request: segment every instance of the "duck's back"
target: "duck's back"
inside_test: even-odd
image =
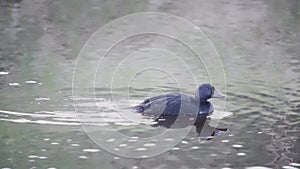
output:
[[[176,93],[170,93],[172,94],[163,95],[152,97],[147,99],[139,105],[134,108],[138,111],[138,112],[156,114],[170,115],[187,114],[198,114],[199,110],[199,102],[192,97],[187,95]]]

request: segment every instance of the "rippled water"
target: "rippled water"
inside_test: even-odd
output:
[[[53,1],[49,0],[35,1],[13,1],[1,0],[0,5],[0,146],[0,168],[176,168],[300,168],[300,149],[299,145],[300,119],[299,111],[300,99],[300,4],[298,0],[280,1],[201,1],[197,2],[163,1],[152,0],[143,2],[107,1]],[[166,128],[156,128],[146,124],[154,122],[147,117],[128,111],[127,106],[135,105],[147,97],[170,92],[181,92],[193,95],[196,85],[189,73],[176,58],[160,50],[140,51],[124,62],[116,73],[113,93],[115,101],[111,97],[111,88],[101,80],[111,79],[115,64],[121,61],[122,57],[137,49],[149,47],[158,47],[170,50],[179,56],[195,74],[198,82],[206,82],[210,80],[203,64],[199,63],[192,54],[166,37],[151,35],[136,36],[116,46],[102,67],[106,72],[96,74],[96,88],[92,88],[84,79],[91,75],[83,73],[79,76],[80,88],[76,88],[82,95],[78,97],[72,97],[72,78],[77,56],[84,43],[98,28],[124,15],[147,11],[165,12],[185,18],[202,30],[211,40],[219,52],[226,76],[226,88],[220,83],[222,76],[213,77],[216,87],[227,94],[225,110],[221,101],[213,100],[217,112],[231,112],[233,114],[215,122],[211,120],[211,125],[230,129],[212,140],[200,140],[193,129],[169,151],[150,158],[127,158],[119,155],[135,151],[144,155],[150,150],[156,150],[176,139],[172,136],[129,149],[143,138],[163,132]],[[121,133],[128,135],[128,140],[119,140],[109,135],[105,135],[105,144],[111,146],[114,153],[96,145],[85,132],[79,120],[91,125],[95,130],[112,126]],[[134,73],[136,69],[142,68],[149,64],[153,67],[158,66],[164,67],[165,72],[155,69],[146,71],[134,78],[129,89],[126,82]],[[90,53],[84,66],[86,70],[98,63],[99,59],[95,53]],[[189,32],[180,33],[197,43],[200,38]],[[73,102],[86,111],[75,113]],[[172,77],[167,74],[171,73],[183,85],[179,87]],[[103,120],[99,122],[99,110],[106,113]],[[119,114],[116,107],[124,108]],[[164,23],[155,18],[152,22]],[[107,38],[114,34],[107,31]],[[172,33],[177,29],[167,29]],[[181,129],[171,129],[179,133]],[[110,39],[102,43],[107,45]],[[123,29],[127,28],[125,23]]]

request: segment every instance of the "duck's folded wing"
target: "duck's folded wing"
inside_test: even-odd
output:
[[[154,113],[160,113],[164,112],[165,109],[171,105],[175,105],[177,100],[180,99],[180,94],[175,93],[171,93],[173,94],[161,95],[149,98],[145,100],[140,104],[134,107],[135,110],[137,110],[137,112]]]

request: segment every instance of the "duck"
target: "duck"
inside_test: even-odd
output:
[[[156,96],[148,98],[138,105],[133,107],[136,112],[144,114],[158,114],[164,116],[171,116],[186,115],[190,114],[195,115],[211,115],[214,110],[213,104],[207,100],[214,98],[223,98],[226,96],[217,90],[213,85],[208,83],[204,83],[199,86],[195,92],[195,96],[191,96],[186,94],[172,93]]]

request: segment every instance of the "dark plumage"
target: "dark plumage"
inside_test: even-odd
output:
[[[163,95],[152,97],[147,99],[140,104],[134,107],[135,110],[140,113],[149,114],[171,115],[190,114],[194,114],[207,115],[213,112],[213,105],[207,99],[214,98],[219,98],[225,96],[221,94],[210,84],[201,84],[198,88],[194,97],[189,96],[184,94],[174,93]]]

